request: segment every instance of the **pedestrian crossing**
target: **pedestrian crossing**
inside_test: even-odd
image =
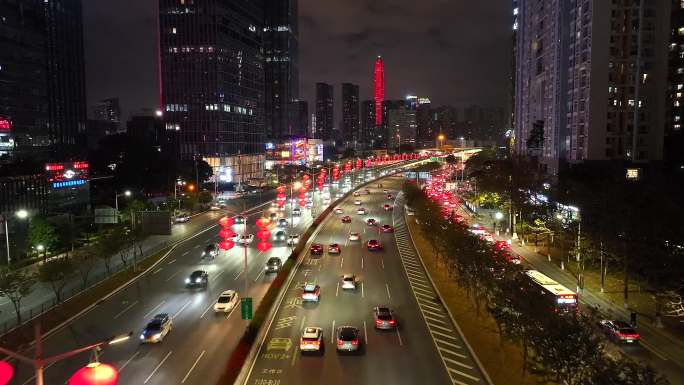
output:
[[[414,296],[437,351],[451,380],[453,385],[490,384],[489,378],[484,374],[479,364],[458,331],[427,275],[424,267],[417,254],[405,222],[403,193],[399,193],[396,198],[393,216],[394,233],[399,252],[406,275]]]

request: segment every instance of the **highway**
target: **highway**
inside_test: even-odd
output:
[[[248,270],[243,269],[245,248],[238,246],[227,252],[223,251],[213,261],[202,260],[199,256],[207,244],[218,241],[218,226],[210,226],[179,245],[152,270],[133,284],[106,300],[65,327],[48,336],[45,342],[45,356],[56,354],[133,330],[133,338],[122,343],[105,347],[100,356],[101,361],[115,366],[120,372],[120,384],[192,384],[203,385],[215,383],[221,375],[227,359],[245,330],[247,322],[240,319],[240,309],[226,314],[215,314],[212,308],[220,292],[230,289],[236,290],[244,298],[245,277],[249,285],[248,295],[253,298],[255,310],[275,275],[264,275],[265,262],[272,256],[280,257],[283,261],[290,255],[290,247],[282,243],[274,243],[272,249],[260,253],[255,246],[258,240],[246,248],[248,256]],[[140,344],[138,337],[145,324],[157,313],[168,313],[173,319],[173,329],[162,342],[152,345]],[[45,384],[62,384],[77,370],[89,362],[88,353],[83,354],[47,367],[45,374]],[[184,281],[191,272],[198,269],[206,270],[210,276],[207,290],[185,288]],[[311,211],[303,208],[301,218],[293,217],[294,230],[287,228],[288,233],[303,233],[312,221]],[[34,381],[32,368],[19,364],[12,384],[28,385]],[[255,219],[270,208],[266,205],[249,212],[247,233],[256,234]],[[205,214],[214,222],[228,211]],[[314,196],[315,212],[320,212],[321,196]],[[243,233],[243,224],[232,226],[237,233]],[[287,207],[282,217],[290,219],[290,211]],[[270,229],[273,234],[277,230],[273,224]],[[332,188],[333,199],[338,189]]]
[[[265,337],[260,343],[257,358],[250,368],[245,383],[250,385],[327,384],[481,384],[487,383],[466,346],[456,331],[420,266],[407,235],[403,219],[403,206],[397,204],[392,211],[385,211],[382,206],[386,203],[394,204],[374,183],[370,188],[371,194],[348,198],[339,205],[345,213],[331,215],[322,225],[312,242],[324,244],[337,243],[342,245],[342,254],[314,256],[307,252],[278,309]],[[343,325],[356,326],[361,332],[360,352],[353,354],[338,354],[334,337],[334,329]],[[324,349],[321,355],[300,354],[299,341],[303,327],[322,327]],[[386,305],[394,310],[399,326],[396,330],[375,330],[372,312],[373,306]],[[300,298],[303,282],[314,282],[322,287],[320,303],[302,302]],[[360,280],[356,290],[344,290],[339,286],[342,274],[354,273]],[[396,233],[378,233],[378,227],[368,226],[364,221],[374,217],[380,224],[397,224]],[[394,196],[401,187],[402,177],[390,177],[382,180],[383,187],[390,189]],[[366,249],[365,242],[372,238],[380,240],[384,250],[371,252]],[[357,215],[354,199],[360,199],[369,215]],[[361,232],[361,242],[348,240],[349,231]],[[353,218],[350,224],[342,223],[341,217],[348,214]]]

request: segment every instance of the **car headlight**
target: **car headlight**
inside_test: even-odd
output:
[[[158,333],[154,335],[153,334],[152,339],[156,340],[160,338],[161,337],[161,333]]]
[[[185,281],[185,283],[189,283],[192,281],[188,278],[186,278]]]
[[[145,339],[145,335],[143,334],[141,334],[140,337],[141,340],[144,340]]]
[[[195,283],[199,283],[203,280],[201,278],[197,278],[195,281]]]
[[[206,252],[202,252],[202,255],[206,255]]]

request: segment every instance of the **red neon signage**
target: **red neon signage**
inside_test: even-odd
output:
[[[384,99],[385,93],[384,68],[384,64],[382,59],[379,55],[375,62],[374,73],[374,91],[375,113],[375,123],[376,127],[381,126],[383,122],[382,105]]]

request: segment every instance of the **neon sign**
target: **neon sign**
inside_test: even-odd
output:
[[[85,185],[87,181],[83,179],[77,179],[79,180],[74,180],[59,182],[53,182],[52,184],[52,188],[55,189],[59,189]]]
[[[8,119],[0,117],[0,131],[10,131],[12,127],[11,121]]]

